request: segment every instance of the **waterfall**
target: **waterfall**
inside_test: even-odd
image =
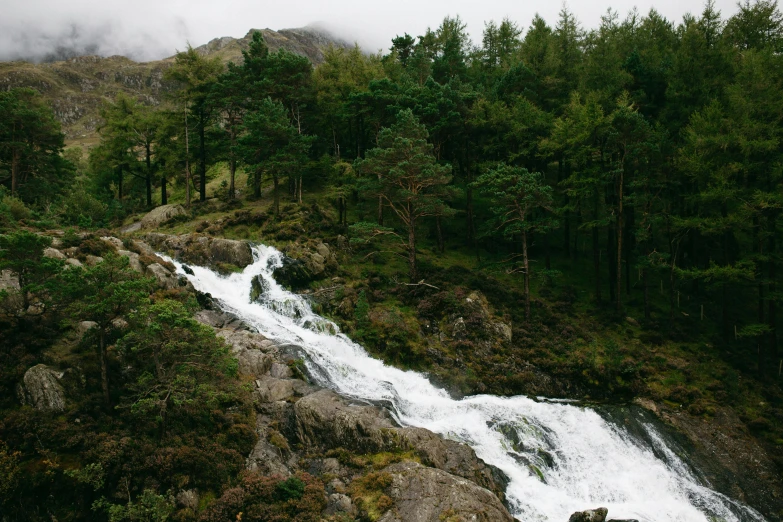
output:
[[[199,291],[209,293],[227,310],[273,341],[301,346],[308,355],[306,363],[320,385],[347,396],[386,404],[401,425],[422,427],[471,446],[482,460],[503,470],[510,479],[506,494],[511,514],[525,522],[545,521],[565,522],[573,512],[601,506],[609,508],[609,518],[636,519],[642,522],[741,521],[765,521],[758,512],[713,490],[668,444],[651,423],[640,421],[648,436],[642,441],[588,407],[540,398],[476,395],[457,400],[431,383],[423,373],[399,370],[371,357],[362,347],[345,336],[334,323],[313,313],[308,300],[279,286],[271,275],[274,269],[282,265],[283,255],[271,246],[253,246],[254,263],[241,272],[224,277],[206,268],[192,266],[193,275],[186,275],[179,263],[172,261]],[[263,278],[265,291],[255,304],[250,301],[251,281],[257,276]]]

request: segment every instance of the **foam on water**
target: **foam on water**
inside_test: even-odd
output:
[[[512,514],[523,521],[565,522],[573,512],[601,506],[609,508],[610,519],[637,519],[642,522],[739,521],[763,521],[761,514],[710,489],[669,446],[651,424],[644,425],[649,441],[638,440],[591,409],[562,402],[534,400],[524,396],[506,397],[479,395],[456,400],[429,382],[424,374],[397,369],[369,356],[365,350],[340,332],[335,324],[313,313],[307,300],[282,288],[271,276],[274,269],[282,265],[282,254],[272,247],[258,245],[253,248],[255,262],[242,272],[223,277],[207,268],[191,267],[195,275],[186,275],[199,291],[210,293],[222,306],[274,341],[301,346],[309,356],[307,363],[320,383],[344,395],[388,404],[394,417],[403,425],[423,427],[471,446],[480,458],[504,471],[510,479],[507,495]],[[250,303],[251,282],[256,275],[264,279],[266,289],[259,303]],[[185,275],[181,265],[173,260],[180,274]]]

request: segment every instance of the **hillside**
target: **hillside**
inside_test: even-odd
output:
[[[173,63],[173,57],[151,62],[137,62],[121,56],[104,57],[94,56],[83,56],[62,61],[38,64],[24,61],[0,62],[0,90],[9,90],[16,87],[30,87],[39,91],[50,103],[58,120],[62,123],[68,145],[89,146],[97,142],[97,128],[100,122],[98,111],[103,101],[112,100],[119,93],[125,93],[149,105],[157,106],[165,102],[165,94],[170,88],[164,79],[164,71]],[[323,49],[331,45],[346,47],[352,45],[336,38],[321,30],[312,28],[276,30],[261,29],[271,52],[284,49],[306,57],[318,65],[323,59]],[[241,51],[246,49],[254,29],[244,37],[239,39],[229,37],[217,38],[197,48],[202,55],[219,57],[224,63],[241,61]]]

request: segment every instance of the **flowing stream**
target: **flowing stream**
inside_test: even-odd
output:
[[[198,290],[211,294],[225,310],[233,313],[273,341],[301,346],[308,355],[307,366],[319,385],[331,388],[342,395],[387,405],[399,424],[427,428],[448,438],[469,444],[481,459],[501,469],[510,479],[506,495],[511,513],[521,521],[566,522],[573,512],[601,506],[609,508],[609,518],[651,521],[765,521],[758,512],[713,490],[649,422],[640,421],[646,437],[635,437],[594,410],[562,401],[534,400],[525,396],[506,397],[479,395],[456,400],[430,382],[424,374],[386,366],[340,332],[334,323],[313,313],[307,299],[284,289],[271,277],[274,269],[282,265],[282,254],[271,246],[253,246],[254,263],[241,272],[224,277],[206,268],[192,266],[193,275],[186,275]],[[266,290],[257,304],[250,301],[251,280],[258,275],[265,281]],[[180,274],[185,275],[182,265],[173,260]]]

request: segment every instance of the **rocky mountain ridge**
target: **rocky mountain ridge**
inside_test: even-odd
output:
[[[155,106],[165,103],[165,95],[172,87],[164,80],[164,72],[173,62],[173,56],[162,60],[147,62],[137,62],[122,56],[101,57],[97,56],[81,56],[62,61],[43,63],[35,63],[23,61],[0,62],[0,90],[9,90],[16,87],[28,87],[36,89],[49,101],[57,118],[62,124],[68,145],[89,146],[97,142],[97,129],[100,123],[98,112],[102,103],[112,99],[121,92],[133,97],[146,104]],[[322,63],[324,49],[331,45],[346,47],[352,45],[319,28],[306,27],[276,31],[269,29],[260,29],[271,51],[284,49],[306,57],[314,64]],[[224,63],[241,61],[241,51],[247,48],[255,28],[242,38],[223,37],[214,39],[195,49],[204,56],[218,56]]]

